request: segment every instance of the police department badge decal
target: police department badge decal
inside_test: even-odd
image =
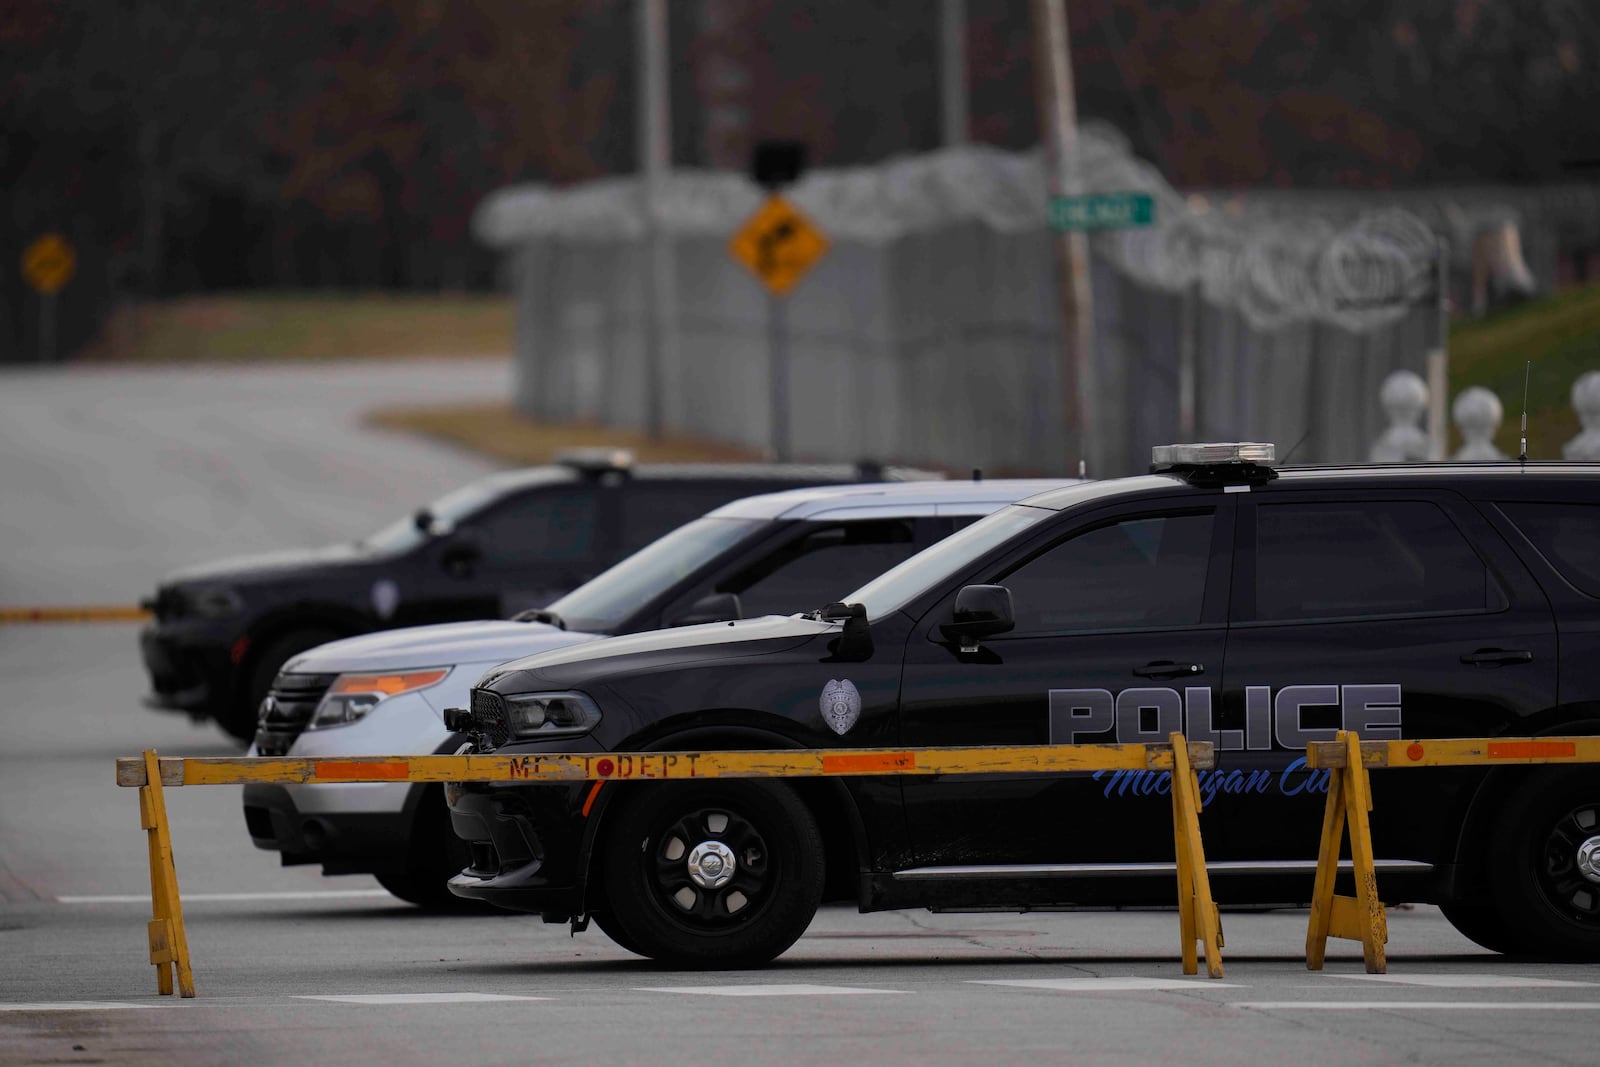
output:
[[[861,699],[858,690],[849,679],[841,680],[829,680],[823,688],[819,701],[820,711],[828,726],[837,734],[842,735],[849,731],[858,719],[861,707]]]

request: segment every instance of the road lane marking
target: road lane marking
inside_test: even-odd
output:
[[[1238,1009],[1276,1011],[1342,1011],[1353,1010],[1386,1012],[1467,1010],[1474,1011],[1579,1011],[1600,1010],[1600,1003],[1553,1002],[1414,1002],[1389,1000],[1385,1001],[1313,1001],[1239,1002],[1228,1005]]]
[[[552,999],[547,997],[461,992],[448,993],[317,995],[296,995],[292,999],[332,1002],[362,1005],[408,1005],[482,1003],[516,1001],[540,1001]]]
[[[1485,974],[1334,974],[1326,977],[1348,980],[1379,982],[1423,987],[1468,989],[1475,988],[1566,987],[1593,988],[1596,983],[1590,982],[1509,975]]]
[[[0,1003],[0,1012],[44,1012],[67,1011],[93,1011],[155,1008],[155,1004],[141,1004],[121,1002],[39,1002],[35,1003]]]
[[[1066,992],[1138,991],[1147,990],[1245,988],[1236,984],[1203,979],[1180,980],[1133,977],[1105,977],[1098,978],[1023,979],[1015,980],[968,980],[968,984],[977,984],[1051,990]]]
[[[183,904],[219,902],[262,902],[299,900],[394,899],[386,890],[343,890],[221,893],[184,893],[181,898]],[[60,904],[150,904],[149,893],[141,894],[81,895],[59,895],[54,899]]]
[[[635,987],[636,991],[736,997],[801,996],[904,994],[909,991],[888,989],[815,985],[809,984],[775,984],[770,985],[658,987]]]

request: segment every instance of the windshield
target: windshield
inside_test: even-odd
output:
[[[503,476],[490,476],[455,489],[426,506],[433,519],[428,531],[418,530],[414,513],[397,520],[360,542],[364,548],[380,553],[403,553],[419,545],[428,537],[447,532],[462,521],[507,494],[508,486]],[[519,479],[514,486],[517,490],[541,484],[570,481],[570,476],[560,471],[552,470],[548,479]]]
[[[863,603],[870,621],[898,610],[917,596],[964,568],[995,547],[1056,513],[1048,509],[1012,505],[986,517],[902,562],[843,599],[845,603]]]
[[[768,525],[766,520],[705,517],[689,523],[664,536],[547,606],[547,610],[555,613],[570,630],[612,634],[630,614],[727,551],[753,531]]]

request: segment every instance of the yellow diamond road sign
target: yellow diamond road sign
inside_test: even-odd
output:
[[[41,294],[52,295],[60,291],[70,280],[75,270],[75,255],[71,245],[60,234],[46,233],[30,243],[24,252],[21,262],[24,277],[30,286]]]
[[[745,266],[775,295],[784,296],[827,252],[830,243],[821,231],[793,205],[779,195],[769,198],[734,235],[728,246],[733,257]]]

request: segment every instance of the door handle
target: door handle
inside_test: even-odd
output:
[[[1484,648],[1461,656],[1460,661],[1464,664],[1491,667],[1515,663],[1531,662],[1533,658],[1531,651],[1494,649]]]
[[[1140,677],[1155,679],[1166,679],[1178,677],[1198,675],[1204,672],[1203,664],[1183,664],[1172,661],[1152,661],[1144,666],[1133,668],[1132,673]]]

